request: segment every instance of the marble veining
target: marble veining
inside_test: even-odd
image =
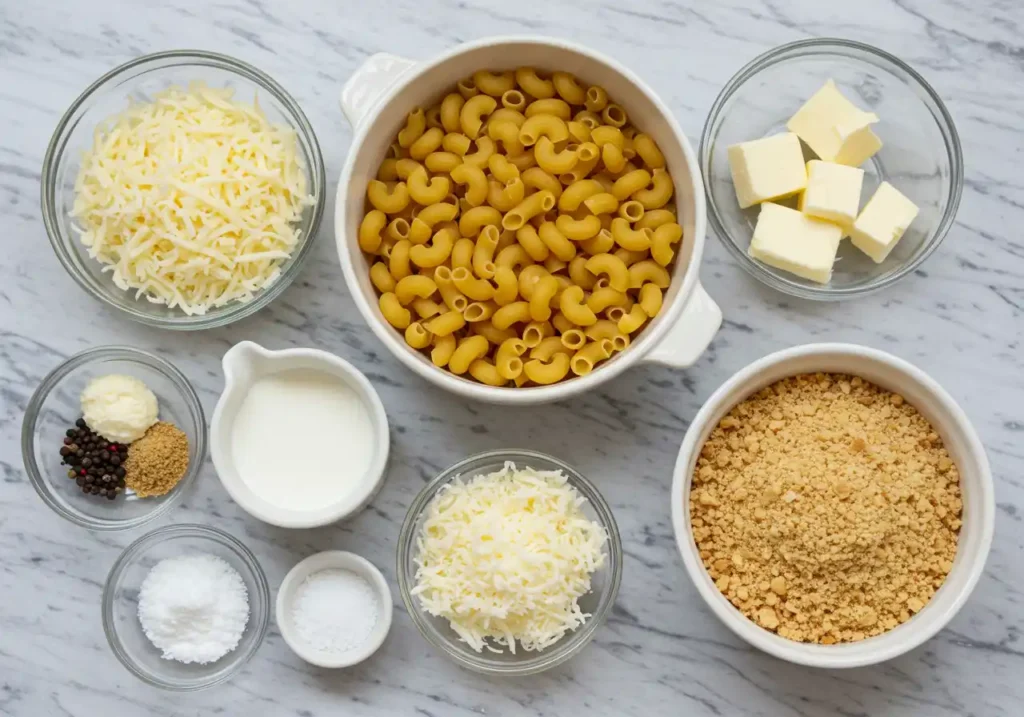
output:
[[[4,233],[0,269],[0,715],[23,717],[54,715],[216,715],[371,716],[550,715],[846,715],[1009,716],[1022,714],[1022,591],[1024,406],[1024,189],[1019,166],[1024,156],[1024,7],[1016,0],[865,0],[844,4],[797,0],[542,1],[410,0],[377,3],[259,0],[79,3],[0,2],[0,215]],[[967,179],[958,219],[943,247],[913,276],[882,294],[840,305],[805,303],[773,292],[749,279],[710,236],[701,274],[727,319],[710,349],[689,372],[640,367],[590,395],[542,410],[501,408],[468,402],[435,389],[399,365],[371,334],[350,300],[337,263],[330,220],[325,220],[314,255],[295,284],[270,307],[232,327],[188,337],[135,325],[87,300],[63,272],[48,246],[38,208],[40,169],[45,146],[61,113],[89,81],[139,53],[192,46],[233,54],[268,71],[298,99],[316,128],[327,163],[331,195],[352,135],[336,103],[342,83],[368,55],[382,50],[423,58],[456,43],[496,33],[563,35],[603,50],[641,74],[663,97],[695,143],[716,92],[742,64],[773,45],[807,36],[836,35],[873,43],[898,54],[924,74],[948,104],[963,141]],[[56,517],[34,495],[21,466],[19,436],[23,410],[38,381],[65,356],[89,346],[122,342],[166,354],[191,378],[210,411],[223,385],[218,359],[229,345],[250,338],[270,347],[314,346],[336,352],[365,370],[380,392],[393,425],[393,458],[389,479],[370,509],[346,524],[310,531],[283,531],[252,520],[230,501],[207,462],[195,491],[164,522],[205,522],[227,529],[255,550],[275,587],[295,562],[318,549],[352,549],[381,566],[395,590],[394,550],[403,513],[422,483],[455,460],[484,449],[521,445],[556,454],[592,477],[613,505],[627,555],[621,593],[612,618],[581,657],[542,676],[510,681],[481,677],[457,668],[420,638],[399,604],[390,638],[375,658],[351,670],[330,672],[309,667],[287,649],[275,628],[246,670],[227,685],[197,694],[173,695],[144,686],[121,667],[107,648],[98,615],[101,585],[117,553],[140,532],[94,536]],[[997,532],[986,572],[972,598],[946,630],[919,649],[881,666],[831,673],[801,669],[751,650],[713,617],[688,580],[675,547],[666,506],[675,454],[689,421],[712,390],[743,365],[773,350],[819,339],[853,341],[893,352],[920,365],[946,387],[973,419],[988,449],[996,480]]]

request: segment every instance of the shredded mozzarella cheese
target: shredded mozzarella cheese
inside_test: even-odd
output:
[[[255,102],[250,106],[232,101],[233,91],[196,84],[186,89],[170,88],[154,96],[152,102],[134,103],[96,130],[92,148],[84,153],[75,186],[76,195],[71,214],[89,255],[106,265],[116,286],[193,316],[234,301],[247,302],[279,277],[281,262],[290,256],[300,240],[297,224],[305,207],[316,202],[309,194],[296,134],[291,128],[271,123]]]
[[[417,538],[416,585],[412,592],[430,615],[445,618],[460,638],[476,650],[503,651],[493,645],[506,646],[515,654],[517,641],[525,651],[544,650],[581,625],[590,615],[582,612],[577,599],[591,590],[591,574],[604,564],[607,535],[602,526],[588,519],[581,508],[587,502],[560,471],[517,470],[514,463],[507,463],[502,470],[463,481],[460,477],[441,489],[428,506],[421,534]]]

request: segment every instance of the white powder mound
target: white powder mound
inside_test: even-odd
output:
[[[138,615],[144,632],[154,647],[162,651],[163,658],[188,663],[205,664],[216,661],[237,647],[249,618],[247,589],[240,574],[222,558],[208,554],[197,554],[163,560],[153,567],[144,580],[140,589]]]

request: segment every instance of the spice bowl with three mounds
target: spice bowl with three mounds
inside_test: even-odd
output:
[[[352,666],[365,660],[375,653],[383,643],[390,629],[393,612],[392,596],[386,580],[378,568],[361,556],[346,551],[324,551],[307,557],[292,568],[281,583],[276,600],[276,622],[284,640],[297,655],[307,662],[324,668],[340,668]],[[333,653],[324,652],[316,649],[302,638],[293,618],[292,609],[295,605],[299,589],[310,576],[325,570],[339,570],[350,571],[369,585],[376,599],[378,608],[374,624],[366,638],[356,646]],[[358,615],[342,615],[344,620],[359,620]]]
[[[166,360],[142,350],[121,346],[91,348],[67,359],[46,376],[30,399],[23,422],[21,442],[24,464],[31,483],[44,502],[58,514],[76,524],[95,531],[112,531],[136,528],[165,514],[177,504],[195,481],[206,455],[207,425],[200,400],[187,378]],[[157,397],[160,420],[172,423],[185,433],[188,441],[188,468],[176,485],[165,495],[141,498],[130,493],[111,500],[95,495],[85,495],[71,479],[59,453],[66,431],[80,415],[80,394],[90,380],[108,374],[125,374],[139,379],[149,387]]]
[[[262,644],[269,626],[271,610],[269,583],[253,553],[233,536],[214,528],[195,524],[181,524],[162,527],[148,533],[131,544],[114,563],[104,587],[102,599],[102,618],[105,635],[115,656],[132,674],[148,684],[168,690],[186,692],[199,690],[224,682],[241,670]],[[249,615],[238,644],[220,659],[205,664],[181,662],[163,657],[161,651],[152,644],[143,629],[139,616],[140,587],[152,568],[162,560],[199,554],[212,555],[224,561],[239,574],[246,588]]]

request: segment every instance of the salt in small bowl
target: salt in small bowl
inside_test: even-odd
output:
[[[390,629],[393,611],[391,592],[385,578],[378,568],[361,556],[345,551],[324,551],[310,556],[296,564],[285,577],[279,589],[276,601],[276,620],[282,636],[290,648],[301,658],[307,662],[324,668],[340,668],[352,666],[365,660],[375,653],[383,643]],[[291,612],[298,590],[309,575],[328,569],[348,570],[365,579],[376,595],[379,609],[375,626],[363,644],[335,656],[329,656],[312,648],[302,640],[293,622]]]

